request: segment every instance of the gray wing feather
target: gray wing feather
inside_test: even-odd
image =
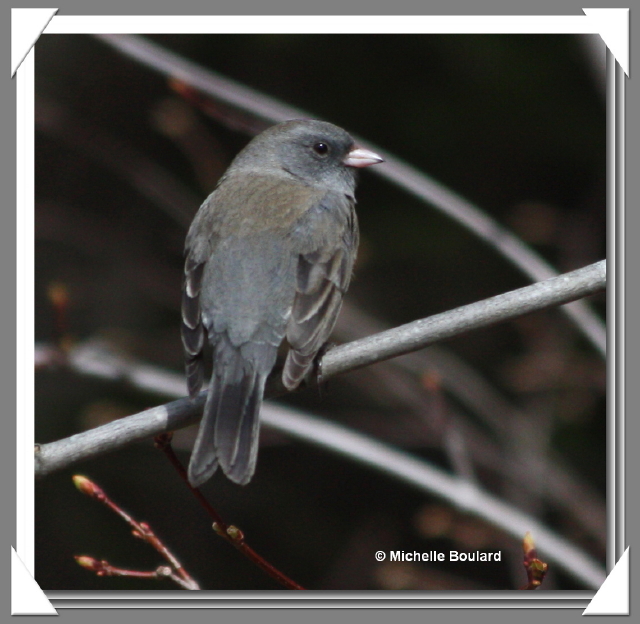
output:
[[[202,387],[204,374],[203,353],[206,334],[202,321],[199,301],[204,267],[204,262],[196,262],[189,253],[185,265],[185,272],[183,284],[182,303],[182,317],[181,334],[185,357],[185,364],[189,397],[194,398]]]
[[[334,326],[342,304],[342,300],[349,284],[358,243],[358,228],[352,198],[345,195],[340,210],[334,211],[334,216],[342,217],[342,234],[335,245],[324,246],[307,253],[300,254],[297,270],[297,290],[286,334],[291,348],[288,354],[283,373],[283,384],[289,389],[294,389],[308,373],[318,352],[326,342]]]

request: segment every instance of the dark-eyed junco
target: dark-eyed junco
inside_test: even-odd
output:
[[[294,389],[312,368],[315,357],[330,335],[350,280],[358,243],[358,227],[354,207],[355,169],[382,162],[382,158],[368,150],[357,147],[349,133],[330,123],[314,120],[294,120],[275,125],[257,136],[240,152],[197,213],[187,235],[182,310],[182,333],[189,393],[193,399],[203,384],[203,348],[207,339],[213,348],[213,370],[207,399],[188,470],[190,484],[197,487],[211,477],[219,464],[232,482],[248,484],[255,470],[259,433],[259,417],[265,381],[275,363],[279,345],[286,338],[289,348],[282,378],[285,388]]]

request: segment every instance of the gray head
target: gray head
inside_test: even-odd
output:
[[[354,140],[346,131],[339,127],[324,121],[303,119],[284,122],[269,128],[253,139],[238,155],[231,166],[235,171],[250,169],[268,170],[280,172],[285,171],[309,184],[339,187],[351,191],[355,183],[355,168],[362,167],[382,161],[380,157],[368,151],[356,147]]]

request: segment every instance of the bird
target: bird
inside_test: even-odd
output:
[[[289,347],[281,378],[286,389],[293,390],[307,377],[320,350],[324,347],[333,328],[351,278],[359,237],[355,205],[356,170],[384,161],[379,155],[358,145],[347,131],[328,122],[311,119],[295,119],[276,124],[256,136],[240,151],[197,212],[186,236],[181,315],[181,332],[189,397],[194,400],[204,384],[205,344],[211,345],[213,367],[202,417],[188,467],[188,480],[196,488],[211,478],[219,466],[230,480],[243,486],[250,482],[256,468],[262,399],[266,380],[275,365],[279,347],[284,341]]]

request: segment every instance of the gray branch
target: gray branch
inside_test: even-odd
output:
[[[323,379],[423,348],[438,341],[475,329],[518,317],[544,308],[569,302],[604,290],[606,286],[606,260],[581,269],[532,285],[389,330],[332,349],[322,358],[321,367]],[[126,444],[156,435],[161,432],[183,428],[197,420],[204,404],[206,393],[202,391],[194,402],[183,398],[78,434],[62,440],[37,446],[35,476],[41,477],[79,461],[116,449]],[[97,367],[117,378],[126,379],[128,373],[115,365],[111,365],[107,357],[83,362],[84,367]],[[267,387],[267,398],[283,393],[279,377],[273,375]],[[135,368],[129,373],[143,379],[146,371]]]
[[[322,360],[322,376],[329,377],[423,348],[434,343],[470,330],[491,325],[511,319],[548,307],[567,303],[603,290],[606,286],[606,261],[604,260],[577,270],[503,294],[423,319],[352,342],[328,352]]]

